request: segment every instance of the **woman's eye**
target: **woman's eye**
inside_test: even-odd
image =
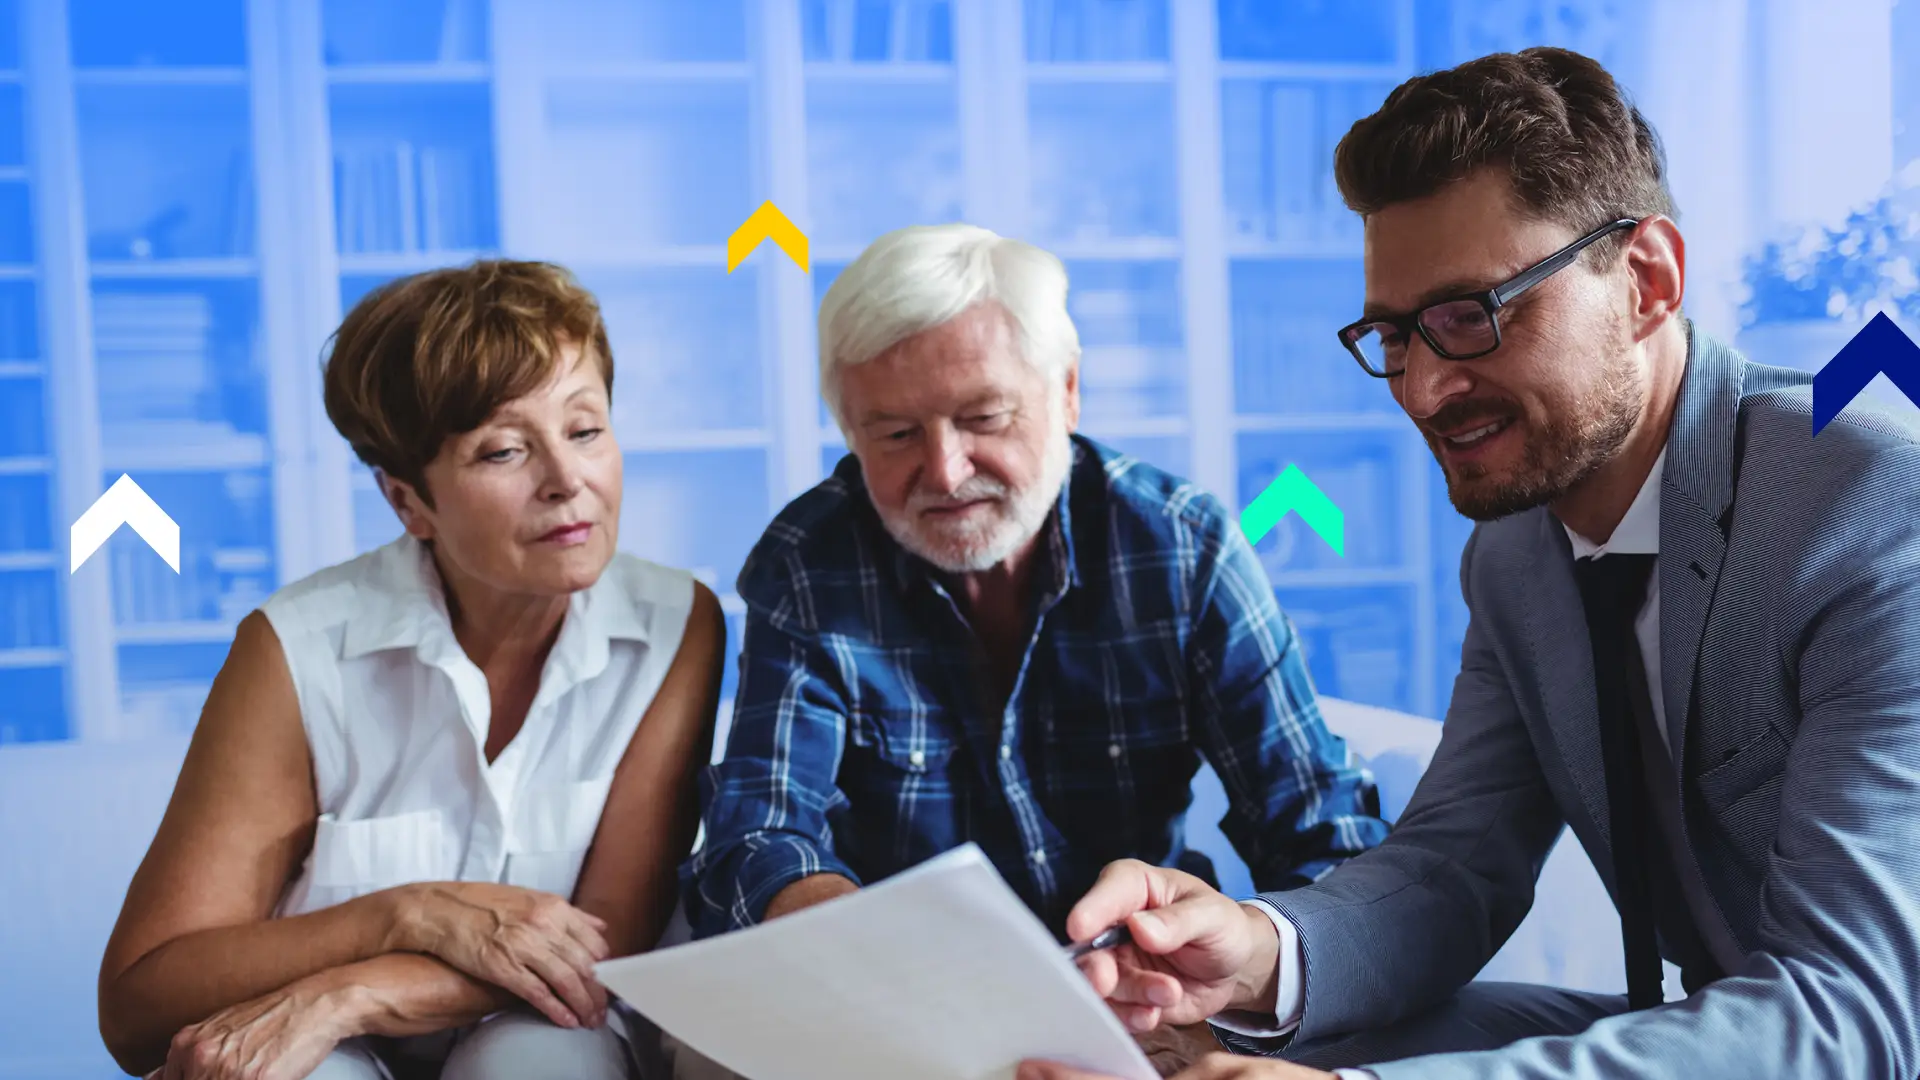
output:
[[[510,447],[493,451],[480,455],[480,460],[492,463],[506,463],[516,451]]]
[[[604,429],[596,427],[597,428],[589,428],[574,432],[572,437],[579,440],[585,441],[593,438],[600,434]]]

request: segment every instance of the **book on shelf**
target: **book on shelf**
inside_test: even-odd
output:
[[[328,0],[323,5],[323,57],[329,65],[452,63],[484,61],[487,55],[485,0],[416,0],[398,5],[390,0]]]
[[[485,0],[444,0],[437,59],[443,63],[475,62],[483,60],[487,57]]]
[[[1040,62],[1126,62],[1165,60],[1168,56],[1168,7],[1164,0],[1027,0],[1025,7],[1029,60]]]
[[[952,58],[952,5],[950,0],[803,0],[802,15],[803,50],[807,60],[818,62],[950,62]]]
[[[1267,127],[1265,123],[1264,88],[1261,84],[1229,79],[1221,88],[1223,213],[1228,234],[1234,237],[1268,239],[1271,235],[1271,211],[1269,201]]]
[[[5,618],[0,624],[0,650],[47,648],[59,646],[58,607],[54,585],[48,570],[0,572],[0,614]]]
[[[202,292],[174,290],[159,292],[98,292],[93,299],[95,368],[103,435],[112,438],[118,426],[156,420],[196,420],[218,398],[210,360],[215,319],[210,298]]]
[[[0,282],[0,360],[30,360],[38,358],[37,323],[34,306],[34,286],[27,282]]]
[[[1331,168],[1331,161],[1320,161],[1319,115],[1320,105],[1315,87],[1296,84],[1280,84],[1273,88],[1270,105],[1275,239],[1283,241],[1306,241],[1316,236],[1321,216],[1321,173]]]
[[[49,491],[46,478],[39,476],[0,477],[0,552],[45,551],[51,546]]]
[[[235,151],[229,163],[224,206],[226,217],[220,242],[228,254],[238,256],[250,255],[254,248],[256,213],[255,186],[251,156],[245,151]]]
[[[486,165],[480,154],[470,148],[445,145],[416,146],[406,139],[387,142],[337,146],[334,165],[337,215],[337,242],[341,254],[431,252],[486,247]]]
[[[8,380],[0,383],[0,457],[38,456],[47,452],[46,408],[40,382],[36,380]]]
[[[179,573],[143,545],[113,545],[113,600],[116,625],[123,627],[210,622],[233,626],[271,593],[271,557],[266,552],[249,549],[222,550],[201,545],[183,545]]]

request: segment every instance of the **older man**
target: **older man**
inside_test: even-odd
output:
[[[973,226],[906,228],[878,239],[832,286],[820,311],[821,388],[853,451],[830,478],[786,507],[756,546],[737,583],[749,611],[734,720],[726,754],[703,783],[705,845],[690,866],[689,916],[702,937],[749,925],[848,893],[968,841],[977,842],[1028,905],[1060,934],[1069,906],[1116,857],[1209,872],[1182,843],[1191,783],[1203,754],[1220,775],[1232,806],[1222,826],[1263,890],[1303,885],[1384,837],[1371,784],[1320,720],[1300,647],[1253,554],[1220,503],[1187,483],[1072,434],[1078,419],[1078,337],[1066,309],[1067,275],[1051,254]]]

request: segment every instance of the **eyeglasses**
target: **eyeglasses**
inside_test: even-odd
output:
[[[1470,360],[1492,353],[1502,343],[1497,310],[1573,262],[1588,246],[1620,230],[1637,227],[1638,220],[1622,218],[1603,225],[1489,290],[1439,300],[1408,316],[1378,316],[1358,321],[1339,330],[1340,341],[1370,375],[1388,379],[1404,373],[1408,345],[1414,330],[1438,356],[1452,360]]]

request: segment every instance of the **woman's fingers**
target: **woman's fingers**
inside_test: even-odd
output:
[[[593,995],[577,970],[554,952],[541,950],[525,958],[528,965],[563,1001],[576,1020],[575,1026],[588,1026],[599,1013]]]
[[[602,920],[588,913],[576,910],[578,918],[570,919],[567,924],[568,936],[583,947],[594,962],[605,960],[611,955],[611,948],[604,937],[608,925]]]
[[[587,947],[573,937],[561,937],[552,942],[553,952],[576,972],[592,1003],[592,1012],[580,1015],[584,1024],[597,1027],[604,1017],[606,1006],[606,990],[600,983],[594,970],[596,958],[589,953]]]
[[[523,999],[556,1025],[565,1028],[579,1028],[582,1022],[555,994],[539,974],[529,968],[516,967],[511,973],[494,981]]]

